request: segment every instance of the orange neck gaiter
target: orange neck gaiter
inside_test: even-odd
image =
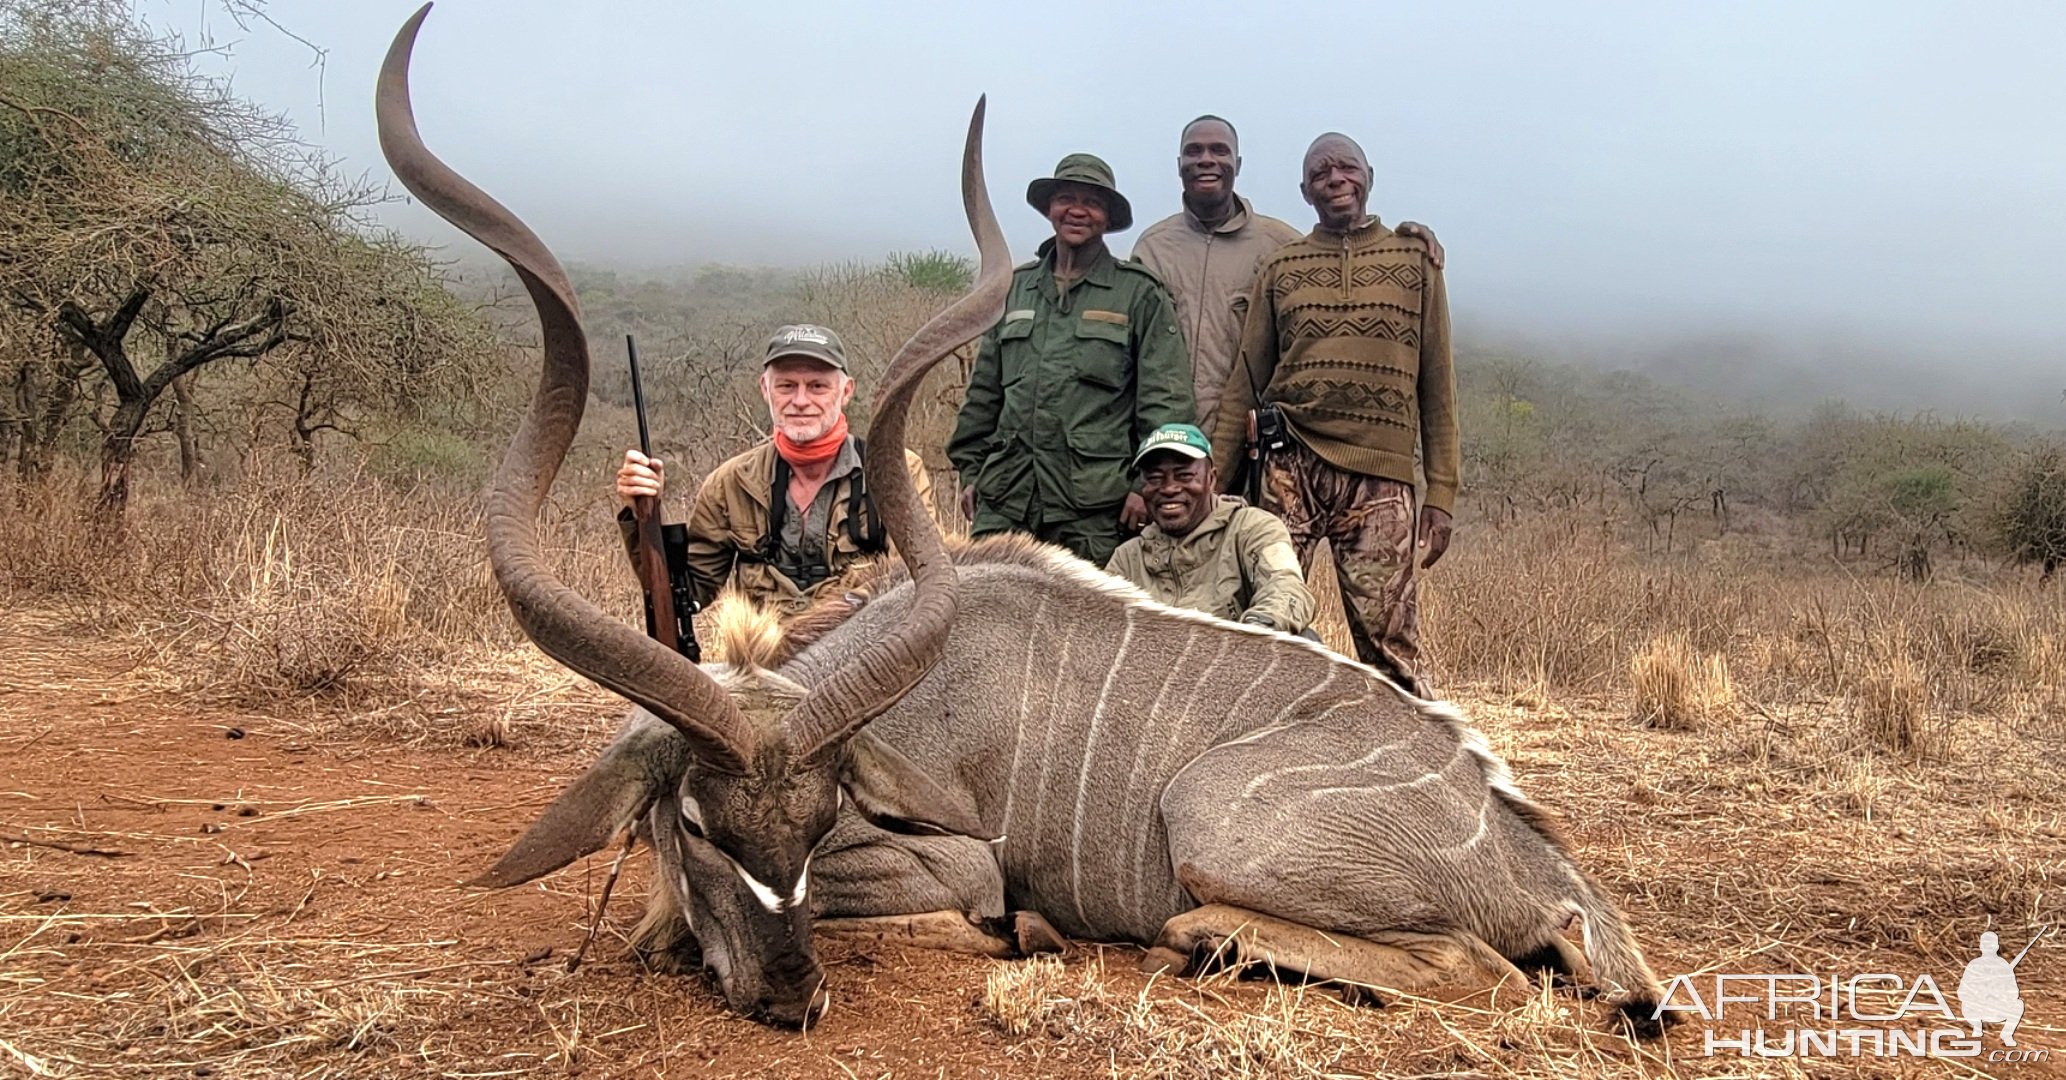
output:
[[[819,438],[806,443],[798,443],[791,440],[779,430],[775,433],[774,440],[778,454],[793,467],[801,467],[821,465],[831,461],[838,455],[848,435],[848,425],[846,417],[842,414],[832,428]]]

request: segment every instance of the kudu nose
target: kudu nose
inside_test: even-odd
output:
[[[765,995],[755,1004],[753,1011],[769,1023],[791,1027],[804,1027],[820,1018],[830,1007],[830,994],[820,985],[803,997],[770,993]]]

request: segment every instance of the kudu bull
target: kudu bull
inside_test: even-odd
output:
[[[511,886],[564,866],[635,825],[656,851],[654,896],[639,940],[663,958],[701,956],[733,1007],[777,1023],[806,1024],[828,1001],[810,937],[816,916],[852,927],[891,927],[1008,954],[1006,900],[1073,936],[1152,943],[1149,964],[1185,970],[1199,950],[1219,945],[1321,978],[1404,989],[1472,969],[1515,975],[1514,963],[1592,975],[1642,1031],[1662,991],[1617,912],[1476,732],[1448,707],[1411,697],[1375,672],[1297,638],[1162,607],[1065,553],[1024,540],[982,541],[948,556],[937,528],[916,499],[902,460],[907,411],[922,375],[1000,316],[1010,267],[981,173],[981,103],[964,146],[963,198],[982,258],[975,286],[901,348],[879,388],[864,468],[900,560],[783,632],[768,618],[732,617],[719,629],[725,663],[697,667],[589,604],[555,579],[541,557],[533,521],[582,416],[589,364],[574,294],[554,256],[514,215],[431,156],[416,133],[407,86],[408,57],[426,8],[404,25],[383,65],[377,98],[381,146],[397,175],[425,204],[509,261],[529,290],[544,328],[544,370],[531,408],[498,468],[489,501],[488,536],[494,573],[524,631],[550,656],[643,707],[594,767],[573,783],[481,881]],[[1582,924],[1583,957],[1561,936],[1574,920]],[[1043,924],[1021,919],[1020,945]]]

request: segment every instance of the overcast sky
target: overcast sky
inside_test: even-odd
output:
[[[802,264],[935,247],[970,250],[955,191],[960,130],[978,93],[990,94],[988,175],[1016,257],[1026,258],[1048,230],[1023,201],[1024,185],[1069,151],[1093,151],[1111,162],[1142,226],[1178,208],[1174,155],[1180,127],[1199,112],[1221,113],[1239,126],[1245,163],[1237,187],[1264,211],[1308,228],[1312,217],[1296,191],[1299,156],[1312,136],[1332,128],[1361,139],[1375,166],[1374,212],[1432,224],[1450,252],[1450,292],[1460,315],[1505,325],[1645,327],[1695,323],[1754,334],[1810,326],[2065,357],[2066,206],[2066,5],[2046,3],[1348,3],[1309,5],[1250,3],[704,3],[441,0],[422,31],[413,72],[417,114],[428,145],[527,219],[565,259],[670,263]],[[349,171],[385,179],[370,108],[374,71],[410,3],[270,0],[277,22],[329,51],[320,75],[305,48],[264,26],[241,31],[212,0],[139,0],[151,22],[235,48],[208,67],[232,74],[237,91],[289,115]],[[470,258],[474,250],[413,205],[388,211],[391,224]]]

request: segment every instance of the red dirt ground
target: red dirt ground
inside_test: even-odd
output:
[[[118,646],[79,639],[15,613],[0,620],[0,1077],[97,1073],[134,1076],[1105,1076],[1118,1066],[1092,1042],[1005,1036],[978,1006],[994,962],[890,947],[823,946],[836,1006],[808,1035],[777,1031],[728,1015],[704,978],[646,974],[607,930],[578,974],[563,972],[601,883],[602,859],[525,888],[495,894],[456,884],[489,864],[593,752],[421,749],[315,741],[306,728],[256,714],[197,710],[154,691]],[[1716,944],[1663,917],[1656,904],[1729,905],[1728,872],[1695,873],[1634,896],[1626,883],[1645,872],[1625,846],[1613,828],[1575,830],[1591,862],[1623,894],[1661,972],[1702,967]],[[1350,1071],[1444,1072],[1467,1066],[1516,1076],[1501,1050],[1454,1050],[1431,1023],[1394,1059],[1352,1058],[1333,1067]],[[1530,786],[1559,770],[1544,748],[1613,763],[1624,755],[1604,736],[1544,731],[1494,734]],[[1141,993],[1132,949],[1084,949],[1071,966],[1103,953],[1112,992],[1125,1000]],[[607,921],[619,933],[636,918],[644,887],[644,855],[633,858]],[[1668,837],[1676,858],[1720,863],[1746,855],[1695,831]],[[1854,920],[1853,950],[1895,949],[1891,970],[1913,970],[1930,946],[1877,941]],[[1257,984],[1221,985],[1204,993],[1215,1001],[1253,1008],[1265,999]],[[2025,996],[2047,998],[2056,1024],[2061,978],[2025,983]],[[1841,905],[1810,875],[1801,912]],[[1610,1070],[1661,1071],[1623,1046]],[[1638,769],[1635,783],[1668,793],[1675,778]],[[1579,1027],[1602,1027],[1591,1003],[1571,1002]],[[2039,886],[2031,903],[2056,912],[2058,900]],[[2046,1065],[2001,1075],[2043,1076]]]

